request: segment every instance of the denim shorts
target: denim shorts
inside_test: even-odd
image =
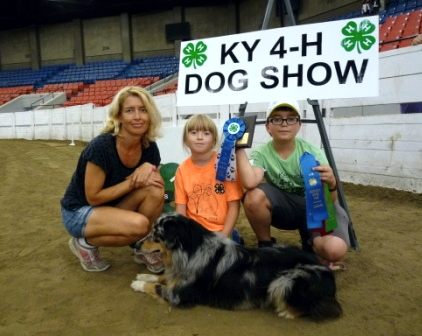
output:
[[[75,210],[68,210],[61,207],[62,218],[64,226],[71,236],[78,238],[84,237],[84,233],[87,221],[89,217],[95,208],[96,207],[90,206],[84,206],[80,208]]]

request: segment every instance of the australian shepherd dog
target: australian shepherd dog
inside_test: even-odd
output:
[[[145,252],[160,251],[165,267],[164,275],[138,274],[131,286],[133,290],[164,299],[174,306],[183,307],[190,307],[197,304],[232,310],[259,308],[274,308],[279,317],[290,318],[306,316],[314,320],[321,320],[340,317],[342,309],[336,298],[336,287],[334,275],[331,270],[321,264],[316,257],[295,247],[279,245],[272,247],[256,249],[242,246],[218,234],[207,230],[195,221],[175,213],[162,215],[157,221],[150,236],[140,247]]]

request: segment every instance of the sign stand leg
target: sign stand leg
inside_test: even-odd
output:
[[[281,7],[283,2],[287,12],[290,21],[292,26],[296,25],[296,21],[294,15],[292,7],[291,2],[290,0],[281,0],[283,1],[279,1]],[[272,10],[274,2],[274,0],[268,0],[267,5],[267,6],[261,30],[265,30],[268,28],[268,24]]]
[[[339,202],[346,212],[348,216],[349,220],[348,230],[351,247],[355,250],[359,250],[360,249],[358,244],[356,235],[353,227],[352,222],[347,204],[341,183],[332,152],[331,148],[322,117],[319,104],[317,100],[307,99],[308,103],[312,106],[321,138],[328,161],[330,165],[334,172],[335,177],[339,182],[337,193],[339,198]]]

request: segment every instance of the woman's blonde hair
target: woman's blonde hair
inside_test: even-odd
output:
[[[199,114],[193,116],[189,118],[184,127],[183,136],[183,145],[186,150],[188,149],[187,145],[186,145],[189,132],[194,131],[192,130],[199,131],[206,131],[211,133],[214,139],[214,150],[217,146],[219,137],[218,133],[217,128],[214,122],[208,115]]]
[[[134,86],[128,86],[121,89],[114,97],[109,110],[109,116],[104,127],[101,132],[104,133],[111,133],[116,136],[117,136],[120,130],[120,123],[118,119],[122,112],[123,106],[123,102],[130,96],[139,97],[143,103],[148,113],[150,123],[147,132],[142,137],[142,143],[144,147],[148,147],[150,142],[156,140],[156,138],[160,136],[161,124],[162,119],[153,97],[148,91],[140,87]]]

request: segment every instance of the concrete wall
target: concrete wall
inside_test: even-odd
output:
[[[159,55],[174,55],[174,47],[173,43],[166,40],[165,31],[165,25],[173,23],[173,11],[166,11],[164,12],[155,13],[147,15],[137,15],[132,17],[133,39],[133,48],[135,57],[141,57]]]
[[[305,5],[305,1],[301,1],[301,7],[298,18],[301,23],[312,23],[326,21],[345,14],[353,12],[357,10],[361,10],[362,4],[362,0],[315,0],[311,1],[306,1]]]
[[[129,35],[131,52],[134,58],[161,55],[170,55],[179,56],[179,50],[175,42],[166,40],[165,31],[165,24],[180,23],[182,18],[180,7],[170,11],[151,13],[147,15],[139,14],[129,15],[130,29]],[[123,36],[121,15],[116,16],[85,20],[82,21],[82,59],[84,63],[103,60],[124,59],[123,43],[127,38]],[[61,24],[43,26],[36,30],[37,38],[40,42],[40,62],[41,66],[56,64],[79,63],[75,52],[80,52],[75,33],[76,25],[74,21]],[[236,18],[234,5],[226,6],[185,8],[185,21],[191,23],[191,32],[192,38],[200,38],[232,34],[236,33]],[[31,67],[31,51],[30,34],[34,32],[33,28],[14,30],[0,33],[0,66],[2,70]]]
[[[234,6],[221,6],[217,7],[208,7],[188,8],[186,11],[186,21],[190,23],[192,35],[192,39],[208,38],[211,37],[229,35],[235,33],[235,17]]]
[[[41,65],[44,66],[58,64],[63,64],[74,63],[74,53],[75,45],[73,27],[73,23],[67,21],[66,23],[48,26],[43,26],[39,28],[40,46]],[[56,42],[60,40],[60,44]]]
[[[112,59],[122,59],[121,27],[120,22],[120,16],[115,16],[111,17],[108,17],[83,21],[84,40],[85,60],[86,62]]]
[[[21,29],[19,30],[9,31],[0,33],[1,66],[1,70],[9,69],[30,68],[31,62],[31,55],[29,35],[29,29]]]

